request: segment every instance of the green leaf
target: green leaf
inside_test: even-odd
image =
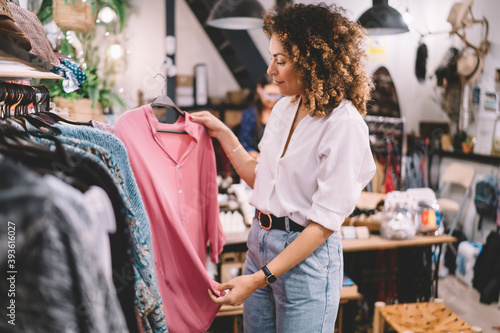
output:
[[[43,25],[48,24],[53,18],[53,13],[52,0],[43,0],[37,13],[37,16]]]
[[[61,49],[61,54],[68,56],[71,56],[72,59],[76,59],[76,56],[75,51],[73,47],[68,41],[65,37],[61,40],[60,51]],[[66,31],[62,31],[64,36],[66,36]]]
[[[109,89],[101,89],[100,92],[100,96],[99,100],[101,103],[103,108],[107,107],[110,108],[115,107],[113,106],[118,105],[123,109],[127,108],[126,107],[125,103],[120,94],[117,93]]]
[[[113,0],[114,9],[116,12],[119,18],[120,22],[120,32],[122,32],[126,24],[127,16],[127,9],[128,5],[122,0]]]
[[[88,89],[89,99],[90,99],[92,103],[91,108],[94,109],[95,109],[99,100],[99,89],[97,88],[90,88]]]

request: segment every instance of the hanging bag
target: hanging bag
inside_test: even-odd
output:
[[[498,194],[498,181],[496,177],[489,175],[484,179],[480,181],[476,184],[474,201],[477,213],[481,216],[478,225],[478,230],[481,230],[482,226],[482,221],[485,217],[490,219],[497,220]]]
[[[89,1],[75,0],[53,0],[53,18],[56,24],[63,30],[69,30],[84,33],[88,33],[94,29],[96,21],[96,12],[89,3]]]

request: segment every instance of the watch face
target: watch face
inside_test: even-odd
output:
[[[275,282],[276,280],[277,279],[275,275],[271,274],[272,275],[269,275],[266,279],[268,283],[269,284]]]

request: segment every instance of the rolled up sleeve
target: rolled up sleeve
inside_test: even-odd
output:
[[[368,130],[365,124],[359,119],[348,118],[326,130],[318,148],[320,162],[317,175],[317,189],[312,198],[312,205],[307,214],[307,219],[315,222],[331,230],[338,231],[346,217],[352,213],[362,190],[372,178],[375,172],[375,165],[369,143]]]

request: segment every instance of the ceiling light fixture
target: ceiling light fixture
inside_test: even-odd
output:
[[[210,26],[222,29],[235,30],[245,30],[262,28],[263,24],[262,14],[264,9],[258,0],[241,0],[237,1],[231,0],[219,0],[212,9],[207,20],[207,24]]]
[[[373,0],[373,6],[362,14],[358,20],[361,25],[366,29],[369,35],[385,35],[405,33],[409,31],[408,27],[400,13],[395,8],[388,6],[388,0]]]

